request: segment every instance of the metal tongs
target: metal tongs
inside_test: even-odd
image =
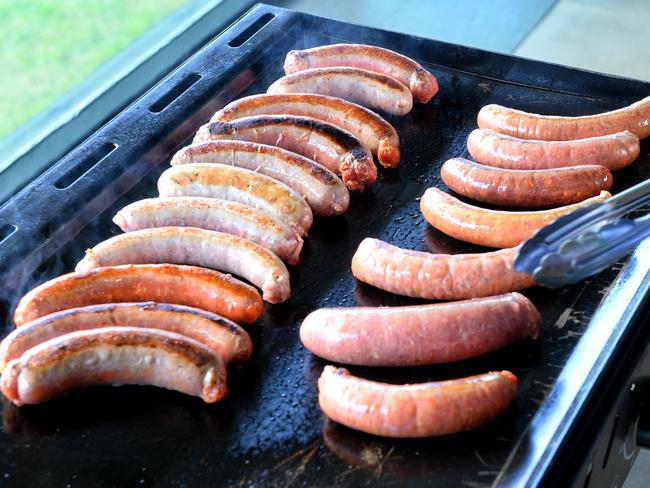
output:
[[[553,288],[577,282],[595,274],[611,265],[632,250],[644,239],[650,236],[650,214],[633,219],[622,217],[650,202],[650,179],[632,187],[604,202],[577,209],[561,217],[538,231],[522,245],[515,261],[515,270],[532,274],[536,283]]]

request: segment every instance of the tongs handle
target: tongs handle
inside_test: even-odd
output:
[[[515,270],[531,273],[537,283],[551,287],[557,287],[576,282],[594,274],[614,263],[650,235],[650,216],[643,216],[634,220],[620,219],[625,215],[650,202],[650,179],[636,185],[604,202],[590,205],[576,210],[559,218],[540,230],[523,244],[515,261]]]

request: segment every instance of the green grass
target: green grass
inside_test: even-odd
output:
[[[5,136],[49,105],[59,96],[75,86],[98,67],[154,24],[183,4],[186,0],[0,0],[1,37],[0,50],[0,139]]]

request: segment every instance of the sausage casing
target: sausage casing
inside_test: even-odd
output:
[[[252,207],[238,203],[214,198],[190,197],[168,197],[166,198],[154,198],[137,201],[121,209],[112,220],[124,231],[128,232],[156,227],[179,226],[194,227],[223,232],[247,239],[274,252],[277,256],[291,264],[297,264],[303,244],[302,238],[284,222]]]
[[[143,264],[95,268],[82,272],[65,274],[44,283],[29,291],[19,302],[14,312],[14,323],[19,326],[48,314],[75,307],[105,303],[149,301],[184,305],[212,312],[237,322],[251,323],[257,320],[262,313],[263,305],[260,295],[253,287],[218,271],[199,267],[168,264]]]
[[[411,111],[413,104],[413,97],[407,86],[392,78],[376,72],[350,67],[328,67],[302,70],[282,77],[269,86],[267,93],[272,94],[299,93],[312,93],[337,97],[371,108],[380,110],[393,115],[405,115]]]
[[[541,315],[526,297],[517,293],[503,295],[453,302],[402,307],[360,307],[326,308],[317,310],[308,315],[301,324],[300,337],[304,346],[317,356],[339,363],[368,366],[416,366],[464,360],[496,350],[524,337],[537,337]]]
[[[608,191],[602,191],[599,195],[582,201],[578,203],[541,211],[521,211],[517,212],[492,210],[468,204],[436,188],[432,187],[426,190],[420,201],[420,208],[423,215],[429,224],[448,235],[463,241],[488,247],[501,248],[515,247],[532,236],[535,232],[560,216],[582,207],[607,200],[611,195]]]
[[[8,363],[0,379],[0,390],[16,405],[41,403],[77,387],[104,384],[114,385],[143,384],[162,387],[201,397],[206,403],[213,403],[223,398],[227,393],[225,364],[222,359],[205,346],[191,338],[164,330],[126,327],[107,327],[98,329],[74,332],[48,340],[30,349],[19,358]]]
[[[441,169],[441,176],[444,183],[455,192],[478,201],[498,205],[517,207],[550,207],[575,203],[597,195],[604,190],[609,190],[613,182],[613,178],[609,170],[603,166],[589,165],[540,170],[510,170],[482,165],[462,158],[454,158],[445,162]]]
[[[524,139],[549,140],[555,141],[581,139],[612,134],[625,131],[630,131],[641,139],[650,136],[650,96],[628,106],[617,110],[598,114],[575,117],[552,116],[529,113],[493,104],[485,106],[480,110],[477,118],[479,127],[486,128],[505,134]]]
[[[240,118],[261,115],[271,115],[286,114],[310,117],[332,124],[350,133],[354,136],[377,157],[382,167],[395,168],[400,162],[399,137],[394,127],[376,113],[361,106],[340,98],[316,94],[298,93],[289,93],[276,95],[264,94],[254,95],[233,101],[213,116],[210,122],[227,122]]]
[[[326,365],[318,382],[320,407],[327,417],[348,427],[375,435],[399,438],[413,438],[445,435],[470,430],[491,421],[505,411],[515,397],[517,389],[517,377],[508,371],[494,372],[453,380],[415,384],[395,385],[366,380],[352,375],[345,369]]]
[[[138,303],[112,303],[73,308],[53,313],[22,325],[10,333],[0,344],[0,372],[10,360],[19,358],[24,352],[43,342],[68,333],[111,326],[124,326],[165,330],[189,337],[205,345],[227,363],[241,364],[249,358],[252,352],[252,343],[249,335],[245,330],[233,322],[213,313],[198,309],[179,305],[148,302]]]
[[[427,103],[438,91],[439,87],[435,77],[418,63],[408,57],[387,49],[374,46],[359,44],[334,44],[303,50],[292,50],[287,54],[284,65],[285,74],[289,74],[311,68],[341,66],[347,66],[356,67],[382,73],[401,82],[409,88],[416,102]]]
[[[193,143],[215,140],[242,140],[277,146],[307,157],[325,166],[336,174],[340,174],[347,187],[354,191],[362,191],[366,185],[371,186],[377,179],[377,170],[370,152],[364,145],[351,134],[331,124],[308,117],[288,115],[258,115],[258,116],[246,117],[227,122],[208,123],[198,130]]]
[[[548,169],[580,165],[599,165],[607,167],[611,171],[620,170],[633,162],[640,154],[639,138],[630,132],[624,132],[585,139],[566,141],[545,141],[520,139],[495,132],[489,129],[476,129],[468,136],[467,147],[472,157],[485,165],[509,169],[533,170],[538,169]]]
[[[310,159],[278,147],[245,141],[221,140],[189,145],[177,152],[172,159],[171,165],[198,163],[212,163],[233,166],[248,169],[280,181],[300,194],[308,203],[317,215],[328,216],[343,214],[349,206],[349,192],[341,180],[331,171]]]
[[[534,284],[532,277],[525,273],[515,272],[513,264],[518,248],[510,248],[492,252],[473,254],[459,254],[455,255],[437,254],[402,249],[377,239],[366,238],[360,244],[352,259],[352,273],[359,280],[389,292],[412,297],[436,300],[458,300],[483,297],[521,290]]]
[[[244,277],[262,290],[263,299],[271,303],[279,303],[285,301],[290,296],[290,280],[287,268],[277,256],[267,249],[245,239],[225,233],[190,227],[173,227],[147,229],[117,235],[86,251],[86,256],[77,264],[76,271],[83,271],[97,267],[133,264],[168,263],[195,265],[228,272]]]
[[[284,184],[269,177],[247,169],[217,164],[194,163],[170,167],[161,174],[158,181],[159,196],[167,197],[190,196],[216,198],[233,201],[256,208],[283,221],[302,236],[313,223],[313,214],[310,207],[301,195]]]

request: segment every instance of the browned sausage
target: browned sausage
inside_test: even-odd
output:
[[[261,115],[271,115],[286,114],[310,117],[329,123],[349,132],[354,136],[375,155],[384,167],[395,168],[400,162],[399,139],[398,134],[391,124],[374,112],[361,106],[340,98],[316,94],[297,93],[275,95],[265,94],[254,95],[233,101],[213,116],[210,122],[226,122],[245,117]]]
[[[404,385],[389,384],[366,380],[352,375],[345,369],[326,365],[318,382],[320,407],[327,417],[348,427],[371,434],[399,438],[413,438],[445,435],[470,430],[491,421],[505,411],[515,397],[517,389],[517,377],[509,371],[493,372],[454,380]]]
[[[176,390],[187,394],[201,397],[206,403],[213,403],[223,398],[227,393],[225,364],[222,359],[201,343],[183,335],[157,329],[126,327],[106,327],[98,329],[74,332],[49,340],[30,349],[19,358],[8,363],[0,379],[0,390],[16,405],[41,403],[78,387],[102,384],[114,385],[145,384]]]
[[[303,244],[303,239],[284,222],[255,208],[240,203],[213,198],[193,197],[163,197],[139,200],[121,209],[112,220],[124,231],[128,232],[156,227],[179,226],[195,227],[232,234],[249,240],[274,252],[277,256],[291,264],[298,263]]]
[[[426,190],[420,201],[420,208],[423,215],[429,224],[448,235],[460,240],[484,246],[499,248],[514,247],[531,237],[537,230],[548,224],[560,216],[582,207],[595,203],[602,202],[612,196],[608,191],[602,191],[598,196],[586,199],[576,204],[559,207],[548,210],[515,212],[491,210],[468,204],[436,188],[432,187]]]
[[[413,97],[408,88],[400,82],[392,78],[379,73],[357,68],[345,67],[331,67],[309,69],[288,75],[277,80],[268,88],[267,93],[272,94],[299,93],[311,93],[337,97],[374,109],[378,109],[393,115],[405,115],[411,111],[413,103]]]
[[[627,107],[612,111],[593,115],[574,117],[568,117],[534,114],[497,105],[488,105],[482,108],[478,115],[478,125],[482,128],[487,128],[505,134],[525,139],[550,140],[574,140],[606,135],[629,130],[641,139],[650,136],[650,96]]]
[[[346,364],[369,366],[414,366],[457,361],[474,357],[496,350],[524,337],[536,337],[539,329],[540,315],[534,305],[525,297],[516,292],[503,295],[455,302],[401,307],[361,307],[325,308],[314,311],[305,318],[300,329],[300,337],[304,346],[314,354],[328,360]]]
[[[229,272],[245,278],[262,290],[264,300],[270,303],[279,303],[288,299],[290,294],[290,280],[288,270],[282,261],[270,251],[250,241],[233,235],[191,227],[176,227],[172,226],[140,230],[115,236],[86,251],[86,256],[77,264],[76,271],[83,271],[98,267],[131,264],[167,263],[193,265]]]
[[[284,65],[285,73],[289,74],[311,68],[339,66],[352,66],[384,74],[401,82],[409,88],[416,102],[426,103],[437,93],[439,88],[436,78],[418,63],[407,57],[387,49],[374,46],[359,44],[334,44],[303,50],[292,50],[287,54]]]
[[[630,132],[623,132],[610,135],[570,141],[545,141],[518,139],[511,136],[500,134],[488,129],[476,129],[469,136],[467,142],[468,149],[473,158],[486,165],[509,169],[533,170],[538,169],[548,169],[580,165],[603,165],[613,172],[629,165],[640,155],[639,138]]]
[[[603,166],[589,165],[541,170],[510,170],[486,166],[461,158],[454,158],[445,162],[441,169],[441,176],[444,183],[455,192],[478,201],[497,205],[517,207],[550,207],[575,203],[597,195],[604,190],[609,190],[613,182],[613,178],[609,170]]]
[[[241,140],[277,146],[310,158],[325,166],[333,172],[341,175],[344,182],[349,189],[355,191],[362,191],[366,185],[371,186],[377,179],[377,170],[370,151],[351,134],[331,124],[313,118],[288,115],[261,115],[246,117],[228,122],[209,123],[201,127],[192,141],[198,143],[213,140]]]
[[[297,192],[306,200],[316,214],[324,216],[338,215],[344,213],[349,205],[349,192],[343,182],[330,170],[310,159],[275,146],[244,141],[222,140],[189,145],[178,151],[171,160],[171,165],[202,163],[227,165],[247,169],[270,177],[283,183]]]
[[[46,282],[28,292],[19,302],[14,313],[14,321],[17,327],[48,314],[75,307],[104,303],[149,301],[180,304],[198,308],[216,313],[237,322],[251,323],[258,319],[261,314],[263,306],[262,300],[255,288],[221,272],[199,267],[168,264],[144,264],[97,268],[79,273],[69,273]]]
[[[252,342],[247,332],[235,323],[213,313],[187,306],[149,302],[137,303],[111,303],[78,307],[53,313],[25,324],[11,332],[0,344],[0,372],[10,360],[18,358],[29,349],[43,342],[71,332],[94,329],[109,326],[125,326],[166,330],[192,338],[206,346],[229,363],[241,364],[249,358],[252,352]]]
[[[516,247],[498,251],[475,254],[459,254],[455,255],[437,254],[401,249],[377,239],[366,238],[360,244],[352,260],[352,271],[354,276],[361,281],[389,292],[407,296],[438,300],[457,300],[483,297],[521,290],[534,284],[531,275],[514,271],[513,262],[518,250]]]

